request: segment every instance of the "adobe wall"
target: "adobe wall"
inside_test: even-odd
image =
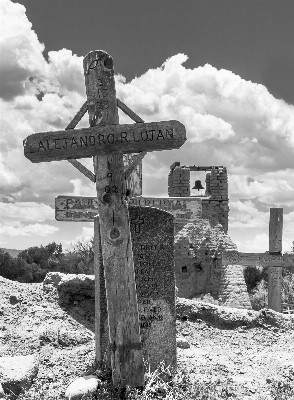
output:
[[[168,196],[171,197],[189,197],[191,193],[190,192],[190,169],[187,167],[175,166],[175,167],[170,173],[168,176]]]
[[[220,224],[212,228],[208,220],[200,220],[199,222],[187,224],[183,229],[179,231],[175,237],[175,253],[176,283],[179,297],[192,298],[202,294],[210,294],[213,298],[218,300],[219,304],[233,307],[246,308],[250,309],[251,306],[243,273],[242,267],[222,266],[221,257],[221,253],[225,250],[236,250],[236,246],[225,232]]]
[[[216,226],[217,224],[221,224],[226,232],[228,231],[229,199],[228,201],[228,179],[226,167],[219,166],[205,167],[195,167],[181,166],[179,162],[177,162],[172,165],[168,178],[168,193],[169,197],[196,197],[201,199],[202,207],[202,218],[209,220],[212,227]],[[205,196],[191,196],[190,183],[190,171],[205,171],[209,170],[206,175],[206,187]]]

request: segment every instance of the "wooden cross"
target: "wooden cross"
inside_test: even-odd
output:
[[[81,172],[86,173],[91,180],[96,182],[98,211],[100,222],[99,230],[105,274],[111,353],[112,377],[115,386],[144,386],[144,369],[140,336],[138,309],[129,222],[128,205],[126,198],[125,179],[136,167],[136,162],[143,157],[138,155],[134,163],[124,172],[123,153],[141,152],[179,148],[183,145],[186,139],[185,127],[179,121],[168,121],[143,123],[119,125],[114,76],[113,59],[105,51],[91,51],[83,60],[87,99],[87,107],[83,106],[77,116],[65,131],[45,132],[30,135],[24,142],[24,155],[33,162],[61,160],[70,160]],[[95,174],[93,174],[80,164],[75,158],[93,157]],[[90,128],[80,129],[73,129],[84,112],[88,109]],[[121,103],[120,107],[131,114],[129,109]]]
[[[243,253],[235,251],[230,251],[222,253],[222,265],[259,266],[268,267],[268,308],[272,309],[279,312],[282,312],[281,294],[282,272],[282,267],[294,267],[294,254],[286,254],[282,255],[282,240],[283,218],[283,208],[270,208],[269,235],[269,253]]]

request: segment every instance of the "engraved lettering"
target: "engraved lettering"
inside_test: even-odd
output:
[[[84,144],[84,146],[88,146],[88,138],[86,135],[85,138],[81,137],[80,138],[80,142],[81,148]]]
[[[65,149],[67,149],[68,139],[69,138],[65,138],[63,139],[64,141],[65,146],[64,144],[63,147]]]
[[[133,136],[133,141],[136,142],[140,142],[140,140],[136,140],[136,137],[135,132],[131,132]]]
[[[154,135],[153,137],[155,130],[149,130],[150,133],[151,131],[151,140],[155,139],[154,138]]]
[[[157,135],[157,141],[159,138],[163,138],[161,139],[165,140],[164,136],[161,130],[160,129]]]
[[[57,147],[58,143],[57,142],[61,139],[57,138],[59,139],[54,139],[55,145],[55,149],[59,149],[57,150],[61,149],[61,147]]]
[[[114,135],[113,134],[109,134],[107,137],[108,144],[109,142],[110,144],[114,143]]]
[[[46,150],[42,142],[43,141],[39,141],[39,145],[38,150],[39,152],[42,148],[42,150],[46,151]]]
[[[145,132],[145,140],[144,137],[142,130],[141,133],[141,138],[143,141],[147,141],[148,139],[148,134],[146,130]]]
[[[53,150],[53,149],[49,147],[49,140],[46,140],[47,144],[47,149],[49,150]]]
[[[127,136],[127,132],[122,132],[120,133],[121,139],[121,143],[123,140],[124,139],[127,143],[128,141]]]
[[[100,146],[102,141],[104,145],[105,144],[104,139],[104,135],[103,134],[99,134],[98,136],[99,144]]]
[[[72,136],[71,143],[71,147],[75,146],[74,145],[78,147],[78,144],[75,138],[73,137]]]
[[[169,129],[171,130],[166,129],[166,136],[167,140],[168,138],[173,139],[174,137],[174,135],[173,128]]]
[[[89,136],[89,142],[90,146],[94,146],[95,144],[95,137],[93,136]]]

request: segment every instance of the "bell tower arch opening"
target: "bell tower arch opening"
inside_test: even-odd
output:
[[[192,197],[196,196],[198,197],[199,196],[204,197],[206,192],[206,172],[204,171],[190,171],[190,192]]]

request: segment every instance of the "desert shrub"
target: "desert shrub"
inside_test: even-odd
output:
[[[13,258],[10,254],[0,249],[0,275],[7,279],[14,280],[15,280],[20,276],[24,275],[25,274],[27,265],[25,261],[20,259]]]
[[[294,303],[294,273],[293,273],[283,277],[282,282],[282,302],[285,303]]]
[[[246,284],[248,292],[250,292],[256,288],[259,282],[266,278],[265,277],[266,273],[262,267],[255,266],[257,267],[245,267],[243,271]]]
[[[251,305],[253,310],[259,310],[265,307],[267,307],[268,301],[268,294],[267,283],[263,278],[257,285],[255,289],[252,290],[249,294]]]
[[[87,239],[82,237],[71,244],[71,253],[74,253],[80,256],[86,265],[87,264],[94,259],[94,253],[93,244],[94,238]]]
[[[71,252],[64,255],[63,256],[59,261],[59,271],[63,273],[82,274],[94,274],[94,268],[93,261],[92,259],[88,260],[84,260],[86,259],[81,255],[74,252]]]
[[[42,244],[39,248],[38,246],[31,247],[19,253],[18,258],[25,260],[29,265],[34,263],[38,265],[43,269],[49,270],[53,270],[57,268],[57,266],[59,259],[62,255],[62,246],[60,243],[59,245],[54,242],[43,247]]]

